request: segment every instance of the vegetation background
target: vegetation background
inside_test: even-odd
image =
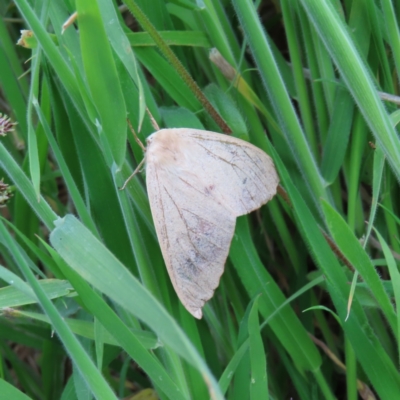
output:
[[[108,0],[0,0],[0,110],[19,124],[13,127],[4,116],[0,123],[0,158],[2,217],[0,224],[0,309],[0,399],[209,399],[396,399],[400,393],[399,352],[400,322],[397,304],[400,299],[399,183],[400,173],[400,140],[396,130],[400,64],[399,1],[381,0],[244,0],[127,0],[121,5]],[[250,141],[272,155],[281,179],[281,194],[253,215],[239,218],[225,272],[214,297],[204,309],[204,318],[198,322],[183,309],[170,284],[155,235],[142,174],[135,177],[124,192],[117,190],[144,155],[127,127],[127,116],[143,142],[153,130],[146,106],[161,127],[191,127],[229,133]],[[78,16],[62,35],[62,24],[77,10]],[[16,45],[21,29],[26,29],[20,47]]]

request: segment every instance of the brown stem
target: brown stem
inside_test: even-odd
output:
[[[183,80],[192,91],[205,109],[215,121],[221,129],[223,133],[229,134],[233,133],[231,129],[206,97],[200,88],[171,49],[158,32],[154,26],[136,3],[134,0],[125,0],[125,2],[131,12],[145,31],[147,31],[166,58],[175,68]]]

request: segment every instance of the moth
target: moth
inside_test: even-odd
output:
[[[226,135],[208,131],[182,128],[159,130],[148,137],[145,157],[147,190],[152,214],[163,257],[174,288],[184,307],[196,318],[202,318],[202,307],[213,295],[219,283],[229,251],[235,228],[236,218],[257,209],[270,200],[276,193],[279,180],[272,159],[264,152],[248,142]]]

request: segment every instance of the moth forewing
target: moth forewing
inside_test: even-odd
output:
[[[146,160],[146,177],[149,200],[159,242],[168,271],[175,290],[186,309],[197,318],[202,318],[202,307],[213,295],[222,274],[234,232],[236,217],[250,212],[260,207],[275,195],[278,182],[278,177],[271,158],[260,149],[242,140],[213,132],[190,129],[165,129],[152,134],[147,141]]]

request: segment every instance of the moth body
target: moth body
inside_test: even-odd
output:
[[[278,177],[270,157],[260,149],[242,140],[213,132],[190,129],[163,129],[148,137],[146,153],[146,176],[148,196],[157,234],[164,259],[175,290],[186,309],[197,318],[202,318],[202,306],[212,297],[222,275],[235,227],[236,217],[250,212],[258,208],[275,195],[278,182]]]

